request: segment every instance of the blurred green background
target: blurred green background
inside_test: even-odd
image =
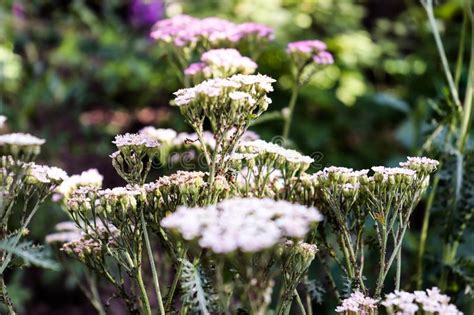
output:
[[[180,131],[188,130],[178,112],[169,105],[172,93],[180,87],[177,77],[163,52],[147,36],[153,21],[181,13],[200,17],[217,16],[238,22],[253,21],[266,24],[274,28],[277,38],[258,59],[258,71],[278,79],[270,110],[280,111],[289,102],[291,83],[289,61],[284,50],[288,41],[314,38],[324,40],[335,57],[335,63],[319,72],[302,91],[297,106],[291,133],[294,147],[305,153],[321,157],[314,168],[337,165],[361,168],[381,164],[395,164],[409,154],[416,154],[426,135],[433,128],[431,104],[446,103],[447,89],[434,43],[424,11],[417,0],[370,0],[362,1],[340,0],[148,0],[154,4],[147,12],[132,10],[135,1],[117,0],[22,0],[3,0],[0,4],[0,114],[7,115],[9,130],[28,132],[47,139],[41,158],[41,162],[61,166],[71,174],[93,167],[105,175],[105,186],[123,185],[113,170],[108,155],[114,151],[111,141],[116,133],[134,132],[146,125],[175,128]],[[57,272],[28,269],[9,274],[12,296],[25,314],[89,314],[91,309],[66,272]],[[462,21],[462,0],[439,1],[436,12],[449,60],[456,60],[458,53],[458,44]],[[47,204],[37,216],[31,228],[31,237],[40,243],[57,222],[66,217],[55,204]],[[254,130],[267,140],[281,134],[282,124],[279,120],[256,125]],[[415,217],[408,243],[408,255],[415,245],[420,218]],[[465,80],[466,68],[460,79]]]

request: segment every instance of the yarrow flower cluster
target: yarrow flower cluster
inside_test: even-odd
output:
[[[40,165],[32,163],[28,171],[28,175],[27,180],[32,183],[40,183],[58,185],[68,178],[67,173],[63,170],[57,167],[52,167],[44,165]]]
[[[399,163],[401,167],[410,169],[423,173],[428,174],[434,172],[437,168],[439,164],[439,162],[435,160],[425,157],[407,157],[407,161],[405,162]]]
[[[61,223],[56,224],[55,229],[54,227],[55,232],[47,235],[45,239],[46,243],[51,244],[63,244],[65,243],[79,240],[81,238],[82,234],[81,230],[77,227],[75,223],[71,221],[59,222]]]
[[[67,199],[73,192],[73,191],[82,186],[91,186],[101,188],[103,180],[103,176],[99,173],[97,169],[90,169],[85,171],[84,171],[77,175],[73,175],[64,180],[56,189],[55,192],[57,193],[56,200],[59,200],[63,198]]]
[[[317,40],[306,40],[293,42],[288,43],[287,48],[287,52],[295,63],[300,67],[312,62],[316,64],[321,65],[332,64],[334,61],[332,54],[327,51],[327,45],[321,41]]]
[[[446,295],[442,294],[436,286],[431,289],[427,289],[426,291],[415,291],[411,293],[403,291],[396,291],[387,295],[381,304],[385,307],[389,315],[393,315],[397,314],[404,315],[427,314],[440,315],[462,315],[463,313],[459,311],[455,305],[450,303],[450,298]]]
[[[33,160],[40,152],[40,148],[45,142],[45,140],[36,137],[30,134],[24,133],[12,133],[0,135],[0,155],[12,155],[15,159],[19,159],[27,162]]]
[[[212,191],[206,181],[209,174],[204,172],[189,171],[180,171],[169,176],[163,176],[154,182],[143,185],[146,193],[147,203],[151,210],[153,217],[153,223],[155,227],[159,227],[159,222],[167,213],[175,211],[178,205],[183,205],[191,207],[200,206],[209,201],[216,202],[228,196],[230,192],[230,188],[224,176],[216,176]]]
[[[248,166],[251,170],[256,166],[262,170],[270,171],[276,169],[281,171],[283,176],[289,179],[306,171],[314,160],[313,158],[304,155],[294,150],[284,148],[276,144],[264,141],[265,140],[256,140],[252,141],[244,141],[240,142],[236,150],[238,152],[229,158],[234,161],[234,165],[239,171],[244,166]]]
[[[200,247],[211,249],[214,253],[221,254],[230,253],[239,250],[243,252],[258,252],[273,247],[285,238],[303,238],[309,230],[310,226],[322,220],[322,216],[317,209],[290,203],[286,201],[275,201],[270,199],[242,198],[233,198],[221,202],[216,205],[200,208],[179,207],[176,212],[163,219],[161,223],[164,228],[175,230],[187,241],[197,240]]]
[[[133,134],[127,133],[123,135],[117,135],[113,142],[119,150],[110,155],[114,167],[118,174],[128,182],[136,184],[144,183],[149,172],[154,158],[159,157],[160,151],[163,147],[158,140],[143,133],[137,133]]]
[[[226,20],[214,17],[200,19],[185,15],[179,15],[177,16],[159,21],[153,26],[150,37],[158,41],[164,43],[170,43],[178,47],[185,47],[194,48],[198,46],[210,47],[229,46],[235,46],[244,41],[249,42],[262,43],[272,40],[274,36],[271,28],[257,23],[251,23],[235,24]]]
[[[377,315],[377,307],[378,301],[372,298],[364,296],[364,294],[359,291],[355,291],[347,298],[342,301],[342,304],[335,309],[336,312],[345,315]]]
[[[243,56],[235,49],[230,48],[228,49],[214,49],[206,52],[200,57],[200,62],[191,64],[184,72],[185,75],[191,78],[193,82],[197,83],[210,78],[225,78],[239,73],[244,74],[251,74],[255,72],[257,65],[252,59]]]

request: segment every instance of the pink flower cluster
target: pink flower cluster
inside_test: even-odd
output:
[[[332,54],[327,51],[327,47],[325,43],[321,41],[317,40],[305,40],[303,41],[292,42],[287,45],[287,53],[293,58],[299,61],[306,63],[312,59],[314,63],[323,65],[328,64],[332,64],[334,61]]]
[[[201,62],[191,64],[184,72],[186,76],[195,78],[199,77],[200,81],[211,78],[218,77],[226,77],[238,73],[247,74],[251,74],[255,72],[257,65],[252,59],[242,56],[236,49],[231,48],[227,49],[214,49],[206,52],[200,57]]]
[[[200,19],[185,15],[179,15],[177,16],[159,21],[153,26],[150,36],[154,39],[161,42],[170,43],[178,47],[192,46],[201,43],[208,43],[212,48],[223,43],[236,44],[244,40],[272,40],[274,36],[272,28],[256,23],[250,23],[236,24],[226,20],[215,17]]]

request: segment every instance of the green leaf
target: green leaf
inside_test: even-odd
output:
[[[182,260],[183,266],[181,277],[181,286],[183,293],[182,298],[183,304],[189,307],[192,314],[200,314],[205,315],[218,313],[219,308],[216,295],[213,290],[211,282],[202,271],[199,267],[194,265],[186,260]]]
[[[258,125],[264,123],[272,121],[282,120],[284,119],[282,113],[278,111],[272,111],[263,114],[254,121],[251,125],[252,126]]]
[[[23,260],[24,264],[28,265],[32,265],[48,269],[58,270],[59,266],[56,262],[49,257],[49,251],[44,248],[43,246],[35,245],[30,241],[26,241],[20,242],[15,246],[15,237],[11,237],[0,241],[0,250],[10,253],[15,256]]]

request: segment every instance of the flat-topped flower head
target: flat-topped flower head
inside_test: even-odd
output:
[[[264,141],[265,140],[255,140],[253,141],[242,141],[237,148],[237,152],[242,153],[256,154],[258,156],[254,159],[261,159],[260,162],[273,164],[277,168],[287,171],[291,174],[298,172],[302,172],[308,169],[310,165],[314,161],[311,157],[303,155],[297,151],[289,149],[286,149],[276,144]]]
[[[300,239],[304,237],[312,225],[322,220],[322,216],[317,209],[295,204],[285,201],[275,201],[271,199],[243,198],[233,198],[221,202],[216,205],[200,208],[179,207],[176,212],[168,216],[161,221],[163,228],[175,230],[187,241],[196,240],[200,247],[209,249],[217,254],[224,254],[239,251],[253,253],[272,248],[286,238],[295,238]]]
[[[192,64],[183,72],[195,82],[199,82],[211,78],[224,78],[238,73],[245,74],[251,74],[255,72],[257,65],[254,61],[247,57],[242,56],[236,49],[229,48],[227,49],[215,49],[205,52],[201,57],[200,62]]]
[[[103,180],[103,176],[99,173],[97,169],[90,169],[82,172],[81,174],[73,175],[64,180],[56,189],[55,192],[59,194],[58,198],[63,198],[67,199],[73,191],[82,186],[90,186],[100,188],[102,185]]]
[[[263,42],[266,41],[272,41],[274,38],[274,34],[273,29],[265,25],[257,23],[252,22],[249,22],[238,25],[234,33],[230,37],[230,41],[235,42],[242,41],[243,39]]]
[[[295,63],[299,68],[309,63],[313,63],[321,65],[332,64],[334,61],[332,54],[327,51],[327,47],[325,43],[321,41],[317,40],[304,40],[302,41],[290,42],[287,46],[287,52]]]
[[[403,291],[396,291],[386,295],[381,304],[385,307],[389,315],[396,314],[404,314],[411,315],[420,314],[453,315],[462,315],[463,313],[459,311],[455,305],[450,303],[450,298],[446,295],[442,294],[436,286],[431,289],[428,289],[424,291],[416,291],[412,293]]]
[[[273,91],[273,87],[272,85],[276,80],[268,76],[260,74],[254,75],[237,74],[229,78],[233,81],[241,84],[244,90],[249,89],[253,89],[255,88],[261,92],[267,93]]]
[[[139,134],[143,135],[147,138],[155,140],[159,142],[160,143],[169,143],[173,141],[177,136],[177,132],[173,129],[167,128],[156,128],[152,126],[148,126],[143,128],[139,131]]]
[[[213,134],[220,134],[224,135],[235,134],[233,141],[228,141],[227,145],[234,146],[252,122],[266,110],[271,101],[266,94],[273,89],[271,84],[275,81],[267,76],[259,75],[244,75],[238,74],[225,79],[219,78],[207,80],[191,88],[182,89],[175,92],[176,97],[174,101],[174,105],[178,106],[186,121],[197,131],[202,132],[204,119],[207,118],[210,122]],[[227,148],[223,148],[222,152],[231,151],[232,153],[233,149]]]
[[[146,193],[143,187],[128,185],[124,187],[116,187],[109,189],[97,190],[92,193],[92,199],[95,200],[93,205],[92,205],[97,213],[105,213],[107,217],[114,225],[123,223],[122,221],[127,219],[128,217],[133,218],[140,203],[144,201],[146,197]],[[118,219],[122,223],[116,223]]]
[[[407,157],[407,161],[405,162],[401,162],[400,165],[401,167],[410,169],[421,173],[422,174],[429,174],[434,172],[437,168],[439,164],[440,163],[436,160],[425,157]]]
[[[46,243],[51,244],[57,243],[61,244],[69,242],[78,241],[82,236],[81,230],[79,229],[73,221],[66,221],[58,223],[55,227],[55,232],[47,235],[45,239]]]
[[[355,291],[347,298],[343,300],[341,305],[336,308],[335,311],[340,314],[349,315],[377,315],[377,305],[378,301],[372,298],[364,296],[364,294],[359,291]]]
[[[40,165],[32,163],[29,168],[27,174],[27,180],[32,183],[38,183],[54,185],[58,185],[68,178],[67,173],[63,170],[57,167],[52,167],[44,165]]]
[[[159,21],[153,27],[149,36],[159,42],[172,45],[178,48],[194,49],[197,47],[214,48],[221,47],[235,47],[244,44],[253,44],[259,48],[257,45],[262,45],[273,39],[273,30],[266,26],[256,23],[250,23],[236,24],[224,19],[213,17],[209,17],[200,19],[185,15],[180,15]]]
[[[0,135],[0,155],[10,155],[17,159],[23,160],[28,162],[34,159],[40,152],[41,145],[45,144],[45,140],[36,137],[30,134],[26,133],[12,133]]]
[[[290,53],[294,53],[296,52],[309,54],[313,54],[316,52],[323,51],[327,50],[327,46],[324,42],[317,40],[304,40],[302,41],[290,42],[287,46],[287,52]]]
[[[45,140],[39,138],[27,133],[12,133],[8,134],[0,135],[0,145],[11,144],[9,145],[28,146],[41,145],[45,143]]]
[[[127,133],[123,135],[117,135],[112,143],[116,145],[118,149],[120,149],[126,147],[138,147],[143,146],[149,148],[151,148],[159,146],[159,142],[144,134],[133,134]]]
[[[407,184],[411,184],[415,179],[416,175],[415,171],[410,169],[399,167],[395,167],[373,166],[372,169],[374,173],[373,178],[376,182],[380,183],[397,184],[403,183]]]
[[[189,206],[200,206],[209,200],[216,201],[223,199],[228,195],[230,188],[228,183],[224,176],[218,175],[214,178],[214,183],[211,190],[207,182],[208,173],[196,171],[178,171],[177,173],[167,176],[162,176],[154,182],[143,185],[146,193],[147,203],[149,207],[154,213],[156,219],[162,219],[166,213],[174,212],[178,206],[182,205]],[[155,224],[159,227],[159,221],[155,220]]]

